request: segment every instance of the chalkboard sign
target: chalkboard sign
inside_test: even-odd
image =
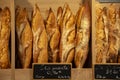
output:
[[[120,0],[98,0],[99,2],[106,3],[116,3],[120,2]]]
[[[69,80],[71,79],[71,68],[72,68],[71,64],[64,64],[58,63],[54,64],[50,63],[52,64],[33,64],[33,79],[43,79],[41,80],[46,79],[53,79],[51,80],[56,79],[54,80],[58,79],[62,79]]]
[[[120,80],[120,65],[113,64],[107,65],[109,64],[98,64],[94,65],[94,73],[95,79],[109,79]]]

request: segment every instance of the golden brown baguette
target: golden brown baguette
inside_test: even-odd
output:
[[[59,51],[59,46],[60,36],[59,27],[57,26],[57,22],[54,14],[51,8],[50,7],[49,12],[46,22],[46,28],[48,39],[48,53],[49,57],[48,55],[48,61],[51,62],[58,62],[58,58],[59,54],[58,55]]]
[[[32,25],[33,39],[33,62],[36,63],[47,63],[48,61],[48,48],[47,50],[48,45],[47,34],[45,28],[44,22],[42,17],[38,6],[36,5],[35,5],[32,17]]]
[[[16,11],[16,30],[17,36],[18,50],[18,54],[20,61],[20,62],[22,66],[22,68],[29,68],[30,66],[30,64],[32,56],[32,39],[33,39],[32,35],[32,31],[30,25],[28,21],[27,12],[25,8],[24,9],[20,8],[17,8]]]
[[[97,17],[96,15],[96,24],[95,22],[96,30],[96,38],[95,42],[96,46],[95,48],[96,52],[96,63],[106,63],[107,56],[108,46],[108,25],[107,12],[106,14],[107,10],[104,6],[104,8],[99,7],[98,9],[97,7],[96,13]]]
[[[75,65],[78,69],[79,68],[83,67],[84,64],[86,60],[88,54],[89,48],[90,33],[90,10],[88,4],[84,4],[84,5],[80,7],[76,15],[76,33],[77,31],[76,36],[76,40],[75,53],[75,57],[74,59]]]
[[[10,11],[8,7],[6,7],[2,10],[1,8],[0,11],[0,68],[5,69],[10,67],[10,57],[9,54],[10,56],[9,47],[10,33],[10,27],[11,15]]]
[[[109,42],[109,47],[107,56],[108,56],[107,62],[110,63],[116,63],[117,61],[119,46],[119,36],[118,38],[119,34],[119,23],[116,17],[117,17],[116,10],[116,8],[114,4],[111,4],[109,8],[108,7],[108,12],[109,26],[109,39],[108,44]]]
[[[65,3],[63,14],[62,30],[61,36],[60,49],[60,60],[62,63],[66,62],[64,63],[71,63],[73,60],[75,52],[75,17],[72,13],[68,5],[66,4]]]

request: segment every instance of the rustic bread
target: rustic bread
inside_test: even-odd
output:
[[[85,4],[81,6],[80,7],[76,15],[76,37],[75,41],[76,39],[75,52],[75,57],[74,59],[75,65],[78,69],[79,68],[83,67],[84,64],[87,58],[88,53],[89,49],[89,45],[90,35],[90,10],[88,4]]]
[[[46,28],[48,39],[48,56],[49,54],[48,58],[49,62],[58,62],[59,50],[59,45],[60,37],[60,33],[59,28],[57,24],[56,18],[51,8],[50,7],[49,12],[46,22]]]
[[[35,4],[34,10],[32,16],[32,25],[33,39],[33,62],[36,63],[47,63],[48,61],[48,48],[47,50],[48,46],[48,42],[47,35],[45,28],[44,22],[42,17],[40,11],[39,7],[36,5]]]
[[[32,56],[32,38],[33,40],[32,31],[30,25],[28,21],[28,19],[27,12],[25,8],[24,9],[19,7],[16,9],[16,30],[17,36],[18,50],[18,55],[23,69],[24,68],[29,68],[30,66],[30,64]]]
[[[60,50],[60,61],[63,63],[71,63],[73,61],[75,53],[75,17],[71,11],[68,5],[66,3],[63,9],[63,18],[62,27],[61,31],[62,29],[61,35]]]
[[[8,7],[6,7],[2,10],[0,7],[0,68],[5,69],[10,67],[10,58],[9,54],[10,56],[9,47],[10,33],[10,32],[11,28],[10,30],[11,26],[10,28],[11,23],[10,25],[11,19],[11,15],[10,11]]]

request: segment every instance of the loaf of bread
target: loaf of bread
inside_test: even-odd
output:
[[[48,46],[48,42],[47,35],[45,28],[44,22],[42,17],[40,11],[39,7],[36,5],[35,4],[34,10],[32,16],[32,25],[33,39],[33,62],[36,63],[47,63],[48,61],[48,48],[47,50]]]
[[[103,7],[105,8],[97,8],[96,13],[97,17],[96,15],[96,24],[95,22],[96,30],[96,38],[95,43],[96,47],[95,51],[96,49],[96,62],[99,63],[106,63],[108,48],[108,25],[107,12],[107,8]]]
[[[117,63],[118,52],[119,48],[119,25],[120,27],[119,22],[117,18],[116,9],[115,5],[111,4],[109,8],[108,7],[108,12],[109,26],[109,36],[108,34],[109,38],[108,43],[109,43],[109,47],[107,57],[107,62],[110,63]]]
[[[22,68],[29,68],[30,66],[31,61],[32,57],[32,41],[33,37],[32,34],[32,30],[29,23],[26,9],[24,8],[25,9],[18,7],[16,10],[16,26],[17,40],[17,44],[18,52],[15,54],[19,53],[18,54],[20,61],[20,62],[22,66]]]
[[[78,69],[79,68],[83,67],[84,64],[87,58],[88,53],[89,49],[89,45],[90,35],[90,10],[88,4],[87,3],[83,5],[79,8],[79,9],[76,15],[76,37],[75,41],[76,39],[75,52],[75,57],[74,59],[75,65]]]
[[[48,61],[51,62],[58,62],[59,50],[59,46],[60,36],[59,27],[58,27],[56,18],[51,8],[50,7],[49,12],[46,22],[46,30],[48,38],[48,53],[49,57],[48,55]]]
[[[10,57],[9,44],[10,36],[10,32],[11,28],[10,30],[11,26],[10,28],[11,23],[10,25],[11,21],[11,15],[10,11],[8,7],[6,7],[2,10],[0,7],[0,67],[1,69],[5,69],[10,67]]]
[[[71,11],[68,5],[69,4],[65,4],[64,8],[63,9],[63,14],[62,29],[61,35],[60,50],[60,61],[63,63],[70,63],[74,60],[75,50],[75,17]]]

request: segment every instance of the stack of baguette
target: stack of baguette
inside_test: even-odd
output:
[[[96,57],[96,62],[99,63],[115,63],[119,62],[119,58],[118,54],[119,48],[119,42],[120,34],[119,36],[120,30],[120,23],[119,14],[117,13],[117,9],[114,4],[112,4],[108,7],[110,8],[104,7],[102,9],[102,7],[97,8],[96,13],[97,14],[96,21],[96,54],[97,52]]]
[[[73,14],[68,4],[66,3],[63,8],[61,7],[58,8],[57,13],[57,19],[51,8],[50,8],[48,12],[48,16],[46,20],[44,21],[39,8],[37,5],[35,5],[32,16],[31,27],[28,21],[28,17],[25,9],[17,9],[16,14],[16,30],[18,38],[17,40],[18,42],[18,55],[23,68],[28,68],[30,67],[31,55],[33,55],[33,63],[59,63],[57,62],[64,63],[74,63],[76,68],[80,68],[83,67],[87,57],[89,49],[90,29],[90,10],[88,4],[88,3],[81,6],[80,7],[79,11],[78,11],[76,16]],[[29,52],[26,51],[29,49]],[[24,39],[25,36],[26,39]],[[22,33],[27,33],[25,34]],[[33,43],[33,47],[32,45]]]
[[[8,7],[6,7],[2,10],[0,7],[0,68],[3,69],[10,68],[10,56],[9,47],[10,33],[10,27],[11,15],[10,11]]]

